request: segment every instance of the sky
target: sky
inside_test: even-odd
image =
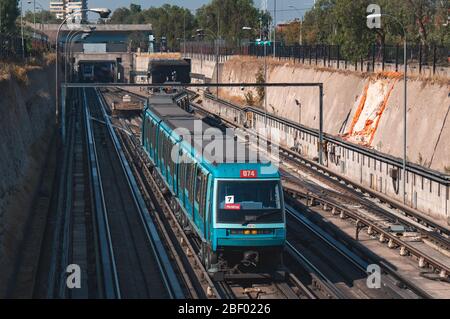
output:
[[[88,6],[92,8],[95,7],[107,7],[113,10],[119,7],[128,6],[132,3],[138,4],[145,8],[152,6],[160,6],[166,3],[185,7],[194,10],[209,2],[209,0],[88,0]],[[267,7],[273,16],[274,5],[274,1],[276,1],[277,7],[277,23],[288,21],[298,17],[308,9],[312,7],[314,0],[267,0]],[[33,3],[29,4],[27,0],[22,0],[23,4],[24,12],[33,8]],[[35,0],[38,4],[39,2],[47,11],[49,6],[49,0]],[[255,6],[261,8],[261,4],[265,0],[254,0]],[[295,6],[298,10],[290,8],[289,6]]]

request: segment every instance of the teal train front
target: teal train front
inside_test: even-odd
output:
[[[201,247],[200,257],[209,273],[216,278],[223,278],[223,274],[263,273],[279,269],[282,263],[282,253],[286,238],[286,231],[283,193],[279,171],[275,166],[256,150],[235,135],[225,134],[221,131],[212,127],[181,108],[173,101],[171,96],[162,94],[151,97],[143,113],[142,136],[142,144],[152,163],[155,174],[161,186],[169,191],[171,206],[186,231],[195,234]]]

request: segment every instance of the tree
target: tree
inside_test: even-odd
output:
[[[265,67],[261,66],[255,75],[257,84],[265,84],[265,75],[264,68]],[[264,101],[265,95],[265,87],[261,87],[261,86],[256,88],[257,93],[258,97],[259,103],[261,103]]]
[[[188,9],[183,8],[166,4],[161,7],[152,7],[143,11],[140,6],[132,3],[129,8],[120,8],[114,11],[109,23],[120,24],[152,24],[153,33],[157,41],[163,37],[167,37],[167,43],[169,48],[179,48],[180,43],[184,36],[184,22],[186,22],[186,35],[188,40],[196,26],[195,18]]]
[[[15,33],[15,26],[16,20],[19,15],[18,2],[17,0],[0,0],[0,31],[2,34],[7,33]]]
[[[143,51],[147,51],[148,49],[148,42],[149,40],[147,36],[141,32],[134,32],[132,33],[131,33],[128,39],[130,48],[134,51],[137,51],[137,48],[139,48]]]
[[[36,11],[36,23],[40,24],[41,23],[47,24],[47,23],[51,24],[52,23],[58,23],[62,22],[56,18],[56,16],[49,11],[43,10],[45,11]],[[34,13],[31,11],[27,11],[24,16],[24,20],[33,23],[34,21]]]
[[[283,28],[279,33],[278,31],[278,38],[286,45],[291,45],[298,44],[300,40],[300,36],[301,24],[299,20],[292,21],[294,22],[289,23],[285,26]]]
[[[254,5],[253,0],[212,0],[209,4],[202,6],[197,12],[197,18],[199,26],[203,29],[212,31],[205,33],[207,38],[212,39],[211,33],[218,35],[232,45],[238,45],[241,39],[247,36],[248,38],[248,33],[241,28],[246,27],[250,27],[254,30],[259,30],[259,18],[261,17],[267,19],[267,15],[262,15]],[[263,21],[263,27],[266,21]]]

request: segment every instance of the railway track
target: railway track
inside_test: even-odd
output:
[[[405,296],[394,291],[395,287],[388,291],[380,292],[367,291],[367,286],[365,286],[365,279],[367,275],[364,269],[352,262],[344,255],[335,252],[336,248],[324,243],[321,250],[325,245],[328,255],[336,257],[335,259],[325,258],[330,264],[338,265],[345,265],[346,272],[350,271],[351,275],[342,273],[342,271],[338,274],[327,268],[327,275],[314,265],[320,261],[317,258],[317,250],[311,251],[307,259],[301,251],[306,250],[305,247],[301,247],[300,243],[304,238],[296,238],[292,235],[287,244],[285,259],[291,260],[290,267],[297,270],[295,274],[302,277],[302,281],[298,280],[294,274],[290,273],[287,278],[294,288],[297,297],[304,298],[331,298],[335,299],[344,298],[388,298],[395,297],[399,298]],[[238,292],[246,289],[241,286],[234,286],[233,282],[219,284],[218,290],[230,298],[230,294],[239,295],[243,295]],[[351,278],[360,278],[361,283],[357,293],[354,292],[355,288],[351,288]],[[347,283],[347,286],[337,288],[336,283],[340,280]],[[292,231],[293,227],[289,227],[292,234],[301,233],[301,231]],[[276,283],[271,283],[265,287],[269,287],[269,291]],[[260,288],[258,291],[260,293],[265,290]],[[283,287],[279,291],[283,295]],[[313,263],[309,260],[316,258]],[[139,138],[137,133],[134,138]],[[130,127],[124,129],[130,131]],[[320,262],[323,268],[324,263]],[[319,241],[324,241],[321,237]],[[289,296],[289,292],[284,296]],[[329,279],[330,275],[333,279]],[[294,277],[292,280],[290,276]]]
[[[184,298],[184,292],[152,222],[147,216],[147,211],[113,129],[94,90],[82,90],[77,92],[80,103],[76,108],[75,115],[69,125],[68,136],[59,194],[58,205],[62,213],[58,218],[53,242],[55,243],[51,265],[55,265],[50,271],[47,297],[52,298]],[[69,289],[66,284],[67,265],[74,265],[81,269],[81,288]]]
[[[283,147],[278,146],[284,158],[298,165],[312,173],[317,175],[317,178],[324,180],[343,191],[347,192],[347,195],[352,194],[354,199],[361,201],[362,195],[380,200],[378,204],[385,204],[392,208],[395,208],[404,218],[404,223],[411,223],[411,226],[416,227],[418,223],[428,228],[428,235],[434,237],[447,247],[449,247],[450,229],[440,225],[433,220],[419,213],[413,209],[387,197],[387,196],[350,180],[330,170],[314,161],[306,159],[299,154]],[[269,113],[270,118],[283,124],[287,124],[300,130],[304,128],[297,124],[288,120],[277,117]],[[244,112],[244,109],[229,102],[219,99],[219,102],[225,106],[232,108],[240,112]],[[204,97],[211,100],[216,100],[215,96],[209,93],[205,93]],[[231,123],[225,119],[223,120],[229,124],[236,125],[236,123]],[[442,236],[440,237],[434,236],[433,232]],[[329,136],[326,136],[325,140],[333,138]],[[252,108],[252,111],[261,112],[253,108]],[[377,207],[382,210],[386,207]],[[192,96],[198,93],[192,92]],[[385,212],[387,216],[390,212]],[[209,112],[203,109],[204,112]]]
[[[311,242],[311,237],[313,247],[319,242],[325,244],[328,248],[314,248],[315,251],[319,250],[322,256],[321,261],[331,260],[335,262],[338,261],[339,271],[344,275],[342,283],[346,283],[346,277],[350,277],[349,284],[355,288],[350,291],[349,297],[358,298],[379,298],[383,299],[398,298],[414,299],[421,298],[429,299],[432,297],[428,293],[415,285],[405,278],[399,277],[396,272],[391,270],[386,263],[370,254],[363,249],[358,249],[358,246],[344,240],[339,236],[332,236],[324,227],[320,227],[310,220],[296,208],[287,205],[287,210],[288,218],[297,230],[292,232],[297,234],[301,233],[301,237],[308,233],[312,235],[309,240],[301,240],[302,248],[307,243]],[[367,286],[367,269],[370,264],[381,266],[380,281],[381,286],[377,289],[372,289]],[[307,207],[301,207],[303,213]],[[306,251],[309,249],[304,249],[301,251]]]
[[[426,240],[432,241],[439,251],[449,252],[449,230],[420,215],[412,214],[410,209],[399,211],[401,205],[384,197],[379,200],[374,192],[341,177],[314,162],[304,158],[292,151],[278,145],[283,167],[289,164],[298,168],[322,183],[328,185],[328,188],[313,186],[284,169],[283,172],[286,192],[295,193],[297,197],[308,196],[313,199],[325,201],[330,197],[335,197],[333,212],[344,212],[343,215],[349,217],[355,216],[355,209],[350,206],[356,207],[357,213],[355,220],[361,228],[366,228],[372,234],[380,236],[380,243],[386,243],[391,248],[398,248],[402,256],[412,256],[417,260],[419,268],[428,270],[435,273],[444,280],[450,276],[450,264],[440,261],[448,258],[444,255],[439,257],[433,256],[405,241],[397,233],[389,231],[400,224],[407,231],[417,233],[421,241]],[[250,134],[254,133],[239,125],[222,118],[223,122],[228,126],[241,129]],[[204,115],[217,115],[206,110],[199,105],[192,103],[195,109]],[[383,227],[376,227],[375,223],[381,219],[385,221]],[[382,206],[385,204],[390,205],[398,212],[393,212]],[[360,198],[365,195],[370,196],[370,200],[366,198]],[[333,207],[328,200],[328,206]],[[341,203],[347,204],[344,208]],[[298,189],[304,190],[309,189],[303,192]]]
[[[47,286],[47,298],[76,298],[99,297],[103,291],[100,281],[92,280],[92,276],[100,278],[97,267],[97,257],[99,249],[89,230],[93,230],[95,221],[89,195],[91,188],[89,181],[89,170],[86,164],[88,155],[84,110],[81,104],[74,106],[69,115],[68,128],[69,133],[64,148],[64,157],[60,177],[57,204],[57,214],[52,242],[53,246]],[[65,279],[69,265],[78,265],[80,272],[80,288],[74,290],[68,289]],[[71,92],[78,101],[82,102],[83,98],[79,90]]]
[[[158,228],[168,238],[167,242],[171,242],[172,255],[178,258],[190,267],[185,267],[182,272],[186,274],[186,281],[191,281],[187,286],[192,287],[191,296],[213,298],[236,299],[281,298],[316,298],[316,294],[312,293],[309,288],[301,283],[294,274],[289,273],[284,281],[276,281],[271,278],[261,278],[257,280],[245,278],[234,279],[221,282],[212,282],[199,259],[200,251],[200,244],[188,227],[182,227],[175,213],[172,209],[170,194],[160,179],[156,171],[140,145],[139,135],[130,126],[129,119],[125,120],[120,118],[115,120],[115,127],[124,147],[125,152],[138,181],[147,203],[152,203],[153,207],[152,214],[153,218],[158,221]]]
[[[298,275],[306,275],[309,286],[299,281],[295,288],[297,296],[311,298],[428,298],[431,296],[419,288],[387,267],[383,269],[384,273],[388,277],[383,283],[383,287],[382,291],[369,291],[364,280],[367,278],[366,267],[369,264],[351,252],[344,252],[338,249],[339,244],[332,244],[320,237],[324,246],[327,246],[328,255],[337,257],[332,261],[326,258],[327,254],[322,255],[323,259],[333,263],[337,265],[336,260],[340,260],[340,265],[347,265],[347,274],[342,273],[338,274],[331,272],[331,275],[326,275],[313,264],[310,260],[313,254],[317,254],[317,250],[307,258],[300,251],[306,249],[299,244],[303,240],[298,238],[290,239],[287,246],[287,252],[288,258],[295,261],[297,270],[301,267],[304,270]],[[298,216],[288,211],[289,218],[291,225],[300,223],[299,222]],[[347,283],[347,287],[336,288],[337,276],[341,276],[342,281]],[[357,289],[352,286],[350,278],[360,278]],[[221,290],[226,293],[234,290],[222,286]],[[306,232],[305,225],[301,226],[295,225],[294,228],[302,227],[303,231]],[[351,269],[352,276],[348,274],[348,269]],[[292,191],[291,187],[286,189],[287,192]],[[317,240],[317,232],[313,234]],[[298,193],[294,196],[298,197]]]

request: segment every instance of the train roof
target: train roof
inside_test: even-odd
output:
[[[271,165],[267,157],[261,151],[248,147],[250,145],[234,134],[226,134],[219,129],[208,124],[192,114],[187,112],[174,103],[170,95],[165,95],[159,94],[149,98],[149,110],[156,116],[163,121],[169,131],[176,131],[176,134],[183,135],[183,140],[192,146],[196,152],[196,156],[201,155],[204,160],[211,164],[215,165],[227,163],[242,164],[246,164],[253,163],[259,165],[262,163],[267,163],[267,165]],[[182,130],[188,131],[190,135],[190,141],[185,137]]]

